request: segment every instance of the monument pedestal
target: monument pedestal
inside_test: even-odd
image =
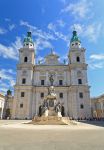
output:
[[[33,122],[30,122],[30,124],[37,125],[77,125],[77,122],[74,121],[69,119],[69,117],[62,117],[52,116],[44,117],[46,116],[39,117],[38,116],[34,117],[35,118],[31,121]]]

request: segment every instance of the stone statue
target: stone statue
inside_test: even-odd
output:
[[[61,112],[61,104],[59,103],[56,107],[56,112]]]
[[[49,76],[49,80],[51,84],[51,86],[53,86],[54,78],[54,74],[50,74]]]
[[[48,89],[48,95],[46,96],[46,100],[50,100],[48,99],[52,100],[50,99],[56,99],[57,97],[56,92],[55,94],[55,90],[53,86],[50,86]]]

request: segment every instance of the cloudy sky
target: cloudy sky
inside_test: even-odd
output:
[[[18,62],[18,50],[22,45],[23,40],[27,32],[27,31],[31,30],[36,48],[36,58],[38,63],[38,59],[42,61],[44,56],[50,53],[50,49],[53,48],[56,53],[60,56],[60,61],[67,60],[67,56],[69,48],[70,39],[72,35],[73,27],[75,27],[82,42],[82,46],[86,48],[86,61],[88,64],[88,76],[89,84],[91,87],[91,96],[97,96],[104,93],[104,1],[102,0],[51,0],[53,1],[47,0],[0,0],[0,77],[3,77],[0,81],[0,91],[4,92],[8,89],[12,90],[15,83],[16,77],[16,65]]]

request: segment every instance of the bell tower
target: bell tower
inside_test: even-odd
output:
[[[33,77],[33,73],[35,62],[34,45],[32,38],[31,32],[27,32],[27,36],[24,39],[23,43],[23,47],[19,49],[19,61],[17,65],[17,75],[16,84],[14,88],[15,89],[14,94],[13,112],[12,114],[13,114],[12,118],[29,118],[27,119],[31,118],[32,110],[32,93]]]
[[[70,95],[70,104],[69,104],[70,116],[77,119],[78,118],[89,118],[91,114],[90,99],[90,92],[88,84],[87,75],[87,65],[85,61],[85,47],[84,49],[81,45],[81,42],[77,34],[77,30],[76,32],[74,29],[72,37],[70,41],[70,46],[69,53],[68,58],[69,56],[69,61],[70,79],[71,80],[70,83],[69,91]],[[71,104],[71,107],[70,105]]]
[[[19,53],[19,64],[25,63],[29,64],[33,64],[33,66],[35,62],[34,59],[34,44],[32,38],[31,32],[27,32],[27,35],[24,39],[23,44],[23,48],[20,48]]]

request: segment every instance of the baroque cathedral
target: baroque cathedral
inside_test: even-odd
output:
[[[23,47],[19,49],[19,61],[17,65],[17,71],[16,84],[14,87],[14,98],[13,102],[12,119],[31,119],[35,116],[39,116],[39,109],[43,102],[45,96],[46,96],[48,92],[48,88],[50,85],[49,77],[50,75],[54,75],[54,80],[53,85],[55,89],[55,92],[57,96],[57,100],[61,105],[63,108],[62,116],[66,116],[77,119],[78,118],[87,118],[91,117],[91,111],[90,92],[90,88],[88,84],[87,75],[87,65],[85,59],[85,48],[81,47],[81,42],[78,36],[76,31],[74,29],[72,37],[70,41],[70,46],[68,52],[68,64],[63,63],[63,65],[59,60],[59,56],[52,52],[44,58],[44,63],[42,63],[36,64],[36,60],[34,42],[33,43],[31,32],[27,32],[27,36],[24,38]]]

